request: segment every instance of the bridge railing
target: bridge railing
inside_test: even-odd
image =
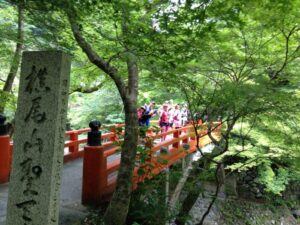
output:
[[[158,174],[178,161],[184,158],[188,155],[193,153],[197,151],[196,144],[197,146],[196,133],[193,125],[189,125],[182,128],[169,131],[167,134],[173,137],[151,145],[151,153],[150,166],[148,170],[145,175],[139,175],[138,172],[142,167],[136,167],[134,174],[134,183],[136,186],[138,182],[141,182],[157,174]],[[197,126],[197,132],[199,136],[199,144],[198,142],[200,148],[212,142],[211,141],[207,134],[207,124],[202,124],[199,126]],[[212,125],[213,135],[216,139],[219,139],[221,124],[217,122]],[[160,138],[166,135],[161,133],[151,138],[151,142]]]
[[[113,192],[115,187],[117,174],[120,164],[120,146],[115,143],[122,143],[122,132],[116,131],[125,126],[122,124],[103,128],[109,132],[102,134],[102,146],[93,147],[89,146],[84,147],[87,142],[86,133],[91,130],[89,128],[71,131],[67,131],[66,136],[64,158],[65,162],[84,156],[83,183],[82,202],[88,204],[94,204],[110,196]],[[138,183],[143,181],[157,174],[177,161],[192,153],[196,150],[195,146],[196,142],[195,138],[195,134],[193,126],[187,126],[182,128],[168,131],[167,133],[156,133],[150,130],[147,132],[148,140],[151,140],[149,156],[146,164],[140,164],[138,157],[137,160],[133,180],[134,188],[136,188]],[[0,183],[4,183],[8,181],[11,168],[13,144],[10,140],[9,136],[0,136]],[[199,127],[199,132],[203,135],[206,131],[205,123]],[[167,148],[167,154],[161,152],[162,148]],[[215,126],[219,127],[216,131],[217,133],[219,129],[221,124],[215,123]],[[145,170],[144,175],[140,175],[139,170]],[[165,136],[169,137],[165,140],[161,141]]]
[[[87,134],[90,130],[90,128],[83,128],[85,129],[73,130],[65,132],[64,156],[64,163],[78,158],[83,157],[84,151],[84,146],[87,142]],[[8,135],[0,136],[0,184],[8,182],[11,169],[13,150],[13,143]],[[116,136],[115,129],[117,128],[124,127],[124,124],[116,124],[109,126],[104,126],[103,129],[107,131],[102,136],[102,143],[112,143]]]
[[[196,151],[196,135],[194,130],[194,126],[190,125],[179,129],[174,129],[164,133],[154,133],[149,132],[146,138],[142,141],[148,149],[146,162],[140,163],[140,154],[137,154],[136,165],[134,169],[133,184],[133,188],[137,187],[138,183],[150,178],[164,170],[186,156]],[[114,142],[107,142],[100,146],[86,146],[84,151],[83,172],[82,201],[83,204],[92,205],[100,204],[103,200],[107,200],[112,194],[115,188],[117,176],[117,172],[120,166],[120,146],[115,144]],[[201,137],[199,141],[200,147],[212,142],[206,134],[207,130],[205,123],[202,125],[198,126],[198,133]],[[220,123],[213,123],[213,135],[218,138],[221,125]],[[122,142],[122,140],[115,140],[117,141]]]
[[[64,162],[69,162],[67,161],[73,160],[80,157],[83,157],[84,147],[86,145],[87,141],[87,133],[92,129],[88,128],[83,129],[67,131],[65,134],[66,138],[64,148],[65,146],[64,153]],[[115,125],[105,126],[101,129],[106,131],[106,133],[102,134],[102,143],[111,142],[113,142],[115,138],[116,134],[116,128],[123,128],[125,124],[113,124]]]

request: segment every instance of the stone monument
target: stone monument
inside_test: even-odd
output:
[[[20,82],[16,118],[16,129],[14,141],[12,174],[11,172],[6,225],[58,225],[59,195],[63,162],[64,142],[64,136],[66,120],[70,69],[70,57],[59,51],[37,51],[35,52],[24,52],[22,60]]]

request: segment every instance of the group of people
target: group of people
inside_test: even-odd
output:
[[[150,120],[153,116],[158,115],[159,115],[159,125],[161,128],[162,132],[166,132],[170,129],[168,128],[173,128],[177,129],[183,126],[185,126],[188,120],[188,114],[189,112],[186,104],[184,104],[180,110],[180,104],[173,104],[169,101],[167,101],[158,109],[154,108],[156,107],[156,103],[155,102],[151,102],[141,107],[137,110],[138,116],[138,120],[139,126],[149,126],[150,124]]]

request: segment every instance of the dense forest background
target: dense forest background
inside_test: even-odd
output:
[[[133,109],[153,100],[159,104],[169,100],[181,104],[187,103],[192,114],[202,117],[207,113],[211,122],[220,117],[223,125],[221,141],[213,140],[217,150],[209,157],[210,166],[205,165],[211,180],[214,170],[218,171],[222,165],[229,171],[237,173],[255,170],[260,184],[264,188],[265,199],[280,198],[290,183],[300,182],[300,134],[299,129],[300,89],[299,61],[300,51],[300,20],[299,13],[300,1],[294,0],[225,1],[221,0],[169,1],[148,0],[132,1],[44,1],[0,0],[0,109],[12,121],[16,110],[19,75],[19,68],[22,51],[43,50],[63,50],[72,56],[71,85],[69,96],[69,104],[68,119],[73,129],[85,128],[93,117],[104,123],[128,123],[135,119]],[[132,93],[136,93],[136,100]]]

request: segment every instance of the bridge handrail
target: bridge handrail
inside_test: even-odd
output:
[[[152,140],[153,145],[151,146],[150,157],[147,163],[153,168],[141,177],[138,172],[138,171],[146,165],[137,164],[134,170],[134,176],[133,178],[134,188],[136,188],[138,183],[142,182],[146,179],[151,178],[152,174],[157,174],[174,163],[195,151],[195,147],[196,139],[193,125],[189,125],[178,129],[173,129],[165,133],[155,133],[155,129],[150,128],[147,134],[148,138]],[[90,164],[89,178],[84,177],[83,180],[92,179],[96,186],[100,186],[95,192],[95,188],[89,192],[83,182],[83,203],[84,201],[85,195],[93,195],[92,201],[98,201],[106,196],[111,194],[114,190],[116,182],[116,176],[111,177],[112,174],[118,171],[120,164],[120,159],[110,160],[109,159],[120,152],[120,145],[123,141],[122,136],[121,138],[115,128],[124,128],[124,123],[102,127],[102,130],[108,130],[109,132],[102,134],[102,146],[96,151],[91,151],[92,157],[83,160],[86,161]],[[64,161],[66,162],[83,156],[84,154],[88,155],[88,150],[83,147],[87,142],[86,133],[90,131],[90,128],[85,128],[83,129],[68,131],[66,133]],[[0,183],[7,183],[11,167],[13,144],[7,137],[3,139],[0,138],[0,143],[4,141],[8,143],[6,149],[1,149],[4,144],[0,144]],[[169,150],[168,154],[162,156],[158,154],[162,147],[169,147]],[[198,130],[201,134],[205,133],[206,124],[197,125]],[[167,135],[173,135],[172,139],[168,139],[158,143],[154,143],[155,140],[159,140]],[[183,145],[186,144],[190,146],[189,150],[184,151]],[[213,127],[220,127],[220,123],[213,123]],[[161,163],[162,160],[167,161],[166,165]],[[122,130],[120,135],[124,134]],[[5,160],[4,164],[1,160]]]
[[[64,145],[64,163],[78,158],[83,157],[84,150],[84,146],[87,142],[87,134],[90,130],[90,128],[84,128],[82,129],[66,131],[65,134],[66,139]],[[1,140],[0,141],[1,145],[0,146],[0,184],[8,181],[11,168],[12,161],[13,147],[13,141],[7,136],[3,136],[5,137],[0,136]],[[101,130],[108,130],[109,132],[102,134],[102,143],[105,145],[112,145],[115,140],[117,135],[115,131],[118,128],[124,127],[124,124],[114,124],[110,125],[105,125],[101,127]],[[111,151],[106,153],[106,157],[115,153],[115,151]],[[154,125],[158,121],[153,121]]]
[[[139,155],[137,155],[136,165],[134,169],[133,184],[133,188],[136,188],[138,183],[150,178],[154,175],[159,173],[187,155],[196,151],[196,137],[193,124],[179,129],[173,129],[165,133],[158,132],[158,133],[149,132],[144,142],[152,143],[150,147],[149,158],[145,164],[139,164]],[[83,181],[82,200],[83,204],[97,204],[103,200],[108,198],[114,191],[116,183],[116,176],[111,176],[118,171],[120,164],[120,159],[109,160],[109,158],[119,153],[120,147],[114,142],[109,142],[97,147],[86,146],[85,148],[83,176]],[[205,132],[206,123],[202,125],[196,125],[201,137]],[[161,155],[159,153],[162,147],[168,147],[168,154]],[[213,127],[218,127],[218,129],[213,129],[213,135],[219,131],[220,123],[213,123]],[[158,143],[154,141],[158,141],[166,135],[173,135],[171,139],[167,139]],[[140,175],[138,171],[141,169],[145,169],[145,175]],[[189,149],[185,150],[187,144],[189,145]],[[120,144],[124,140],[119,140]],[[199,144],[204,144],[205,140]],[[166,164],[161,162],[166,160]]]
[[[66,130],[65,135],[66,139],[64,145],[65,148],[64,153],[64,163],[78,158],[83,157],[84,150],[84,146],[87,142],[86,134],[84,137],[83,135],[90,131],[90,128],[86,128],[82,129],[67,131]],[[7,134],[6,136],[0,136],[0,184],[8,181],[11,168],[13,151],[13,142]],[[107,125],[100,128],[103,130],[109,130],[110,132],[102,134],[102,141],[105,145],[105,143],[112,144],[117,134],[113,131],[117,128],[124,127],[124,124],[114,124],[112,125]]]

